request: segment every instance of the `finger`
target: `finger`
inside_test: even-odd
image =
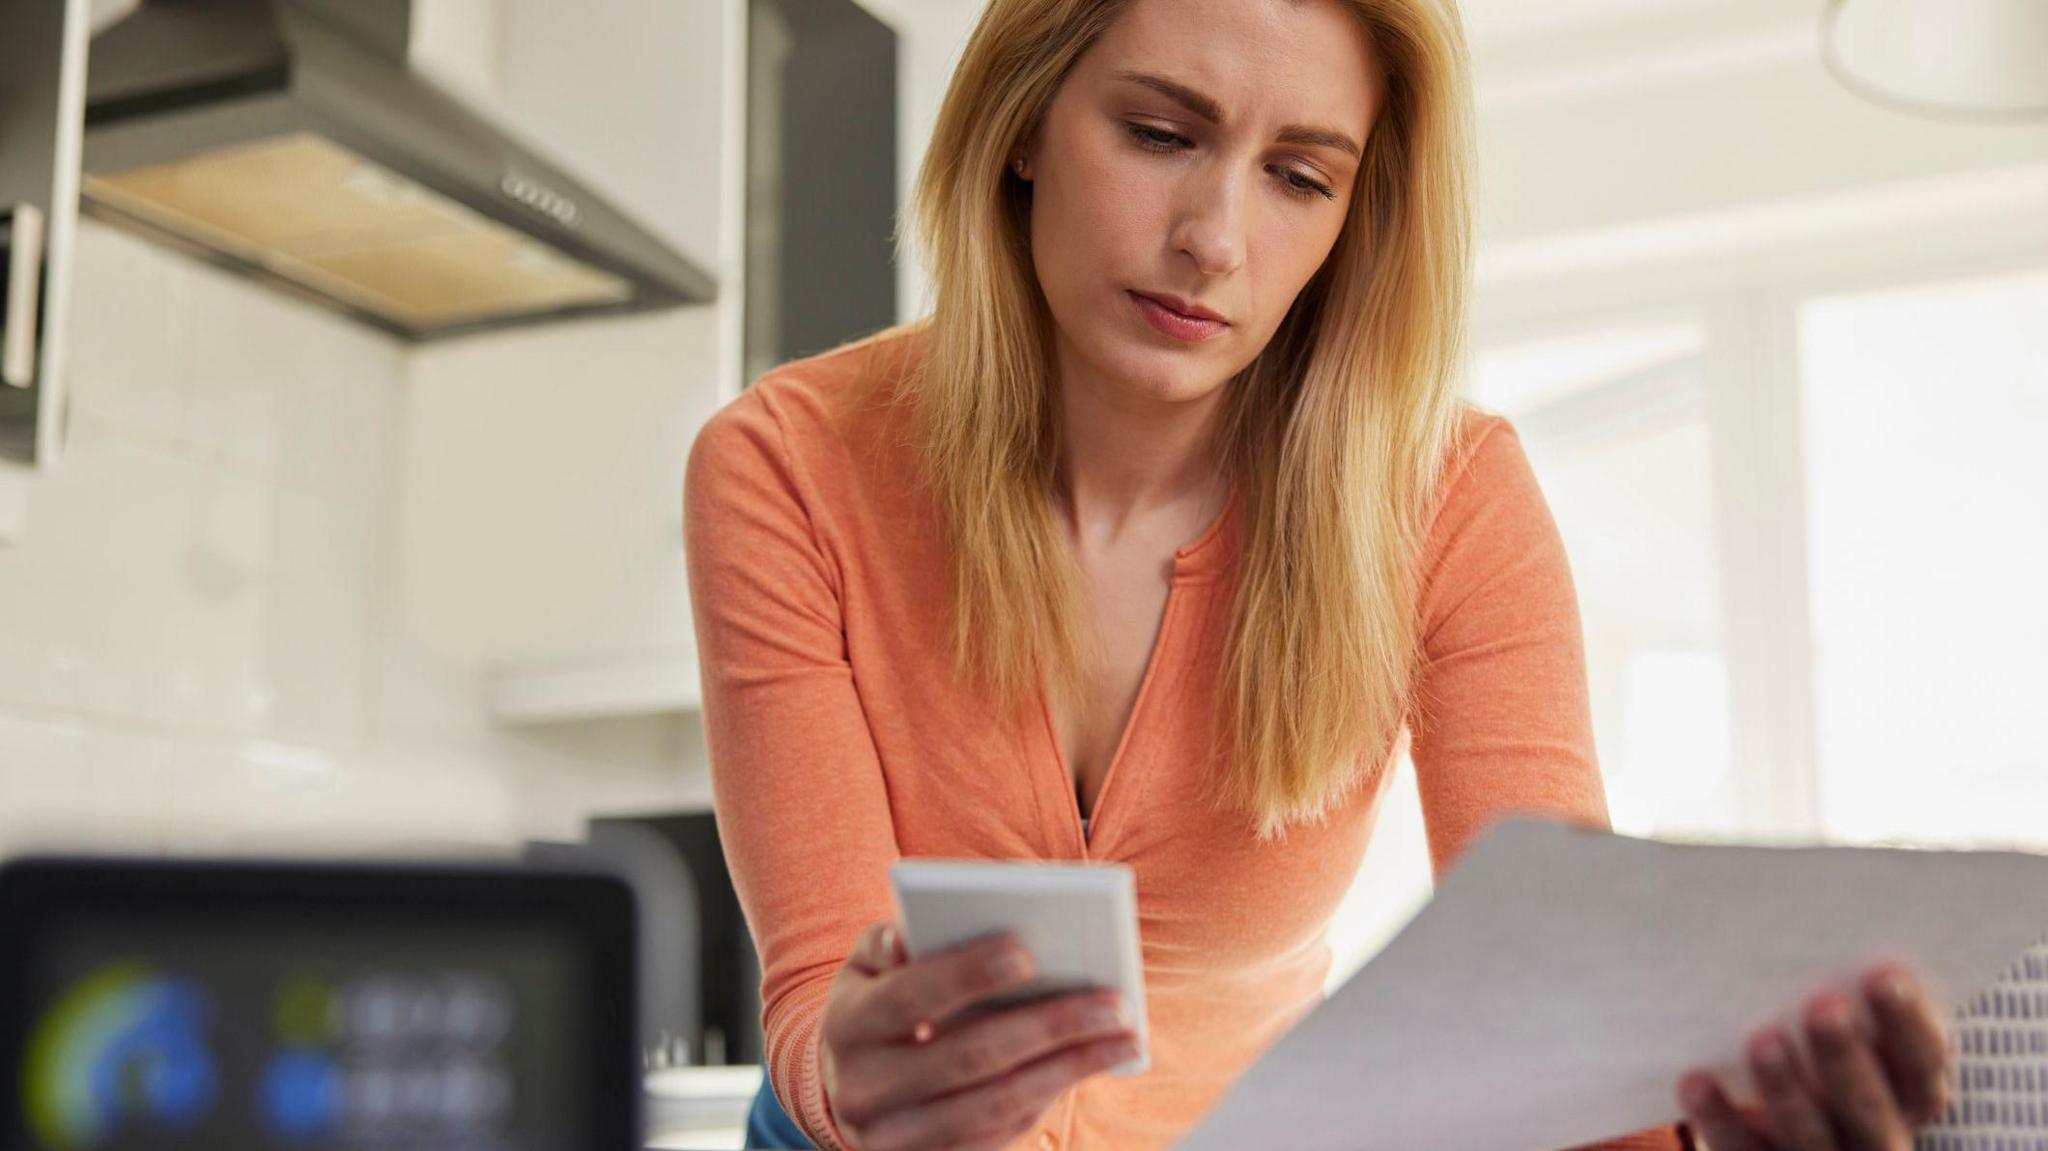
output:
[[[982,1134],[975,1139],[963,1144],[945,1144],[942,1151],[956,1151],[956,1147],[963,1151],[1002,1151],[1015,1143],[1036,1125],[1045,1109],[1041,1107],[1038,1112],[1014,1120],[1007,1124],[995,1124],[985,1128]]]
[[[1815,1055],[1815,1074],[1823,1101],[1849,1148],[1872,1151],[1894,1151],[1907,1145],[1910,1134],[1872,1044],[1872,1032],[1855,1017],[1851,1000],[1831,992],[1812,1001],[1805,1014],[1805,1024]]]
[[[1713,1077],[1702,1072],[1694,1072],[1680,1079],[1679,1098],[1688,1122],[1711,1151],[1772,1151],[1752,1123],[1745,1120]]]
[[[974,1141],[960,1146],[959,1151],[1002,1151],[1032,1126],[1029,1122],[1008,1129],[985,1135]],[[946,1151],[954,1151],[951,1147]]]
[[[1043,1107],[1039,1112],[1004,1123],[994,1119],[979,1126],[977,1134],[966,1137],[946,1136],[936,1141],[923,1142],[915,1135],[906,1136],[912,1141],[899,1146],[895,1151],[924,1151],[927,1147],[935,1151],[1004,1151],[1035,1126],[1043,1112]],[[878,1146],[869,1134],[862,1136],[861,1148],[865,1151],[877,1151]],[[883,1139],[904,1138],[884,1129]],[[881,1151],[890,1151],[889,1145],[881,1145]]]
[[[835,1040],[843,1044],[894,1042],[907,1039],[982,999],[1029,984],[1036,974],[1029,953],[1009,932],[929,955],[880,974],[860,995]]]
[[[1120,1011],[1121,997],[1117,992],[1096,990],[1006,1009],[977,1019],[922,1046],[890,1048],[876,1057],[877,1079],[883,1082],[871,1104],[876,1113],[894,1110],[920,1100],[945,1095],[1000,1078],[1018,1068],[1076,1044],[1115,1038],[1136,1038]]]
[[[1003,1078],[897,1111],[880,1119],[865,1131],[865,1151],[903,1151],[910,1148],[951,1147],[994,1133],[1029,1127],[1063,1091],[1091,1075],[1135,1058],[1135,1042],[1115,1038],[1072,1047],[1018,1069]]]
[[[1950,1057],[1942,1021],[1911,973],[1902,967],[1894,966],[1879,969],[1866,981],[1865,990],[1877,1025],[1879,1057],[1900,1107],[1910,1122],[1918,1125],[1937,1119],[1948,1106]]]
[[[868,925],[859,935],[848,957],[846,965],[863,974],[878,974],[895,966],[893,937],[895,933],[894,924],[885,921]]]
[[[1839,1151],[1829,1119],[1805,1081],[1786,1035],[1776,1027],[1767,1027],[1753,1036],[1748,1046],[1749,1066],[1758,1084],[1761,1101],[1776,1145],[1784,1151]]]

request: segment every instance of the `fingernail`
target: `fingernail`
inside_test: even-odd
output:
[[[1012,951],[999,957],[992,966],[991,970],[996,979],[1006,982],[1023,982],[1031,977],[1030,959],[1026,956]]]
[[[1701,1112],[1709,1105],[1711,1097],[1710,1085],[1704,1075],[1693,1073],[1681,1080],[1680,1095],[1683,1106],[1690,1112]]]
[[[1879,981],[1879,993],[1895,1005],[1905,1005],[1910,997],[1910,988],[1904,976],[1897,972],[1887,972]]]
[[[1847,1004],[1838,997],[1829,997],[1816,1004],[1809,1015],[1817,1033],[1825,1037],[1839,1039],[1848,1037],[1852,1023]]]
[[[1788,1053],[1784,1040],[1774,1032],[1759,1038],[1753,1045],[1752,1050],[1757,1061],[1765,1069],[1772,1072],[1780,1072],[1787,1068],[1789,1061]]]

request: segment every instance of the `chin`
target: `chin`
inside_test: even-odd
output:
[[[1145,398],[1160,402],[1177,403],[1202,399],[1222,387],[1226,381],[1213,357],[1200,353],[1148,345],[1130,350],[1119,359],[1114,377]]]

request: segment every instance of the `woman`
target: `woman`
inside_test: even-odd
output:
[[[1454,400],[1469,267],[1469,95],[1462,35],[1448,0],[992,0],[967,46],[938,118],[913,205],[938,301],[931,317],[772,371],[704,428],[689,459],[685,517],[715,801],[732,873],[762,958],[767,1071],[756,1136],[772,1147],[1144,1149],[1166,1146],[1200,1117],[1259,1052],[1316,1003],[1331,959],[1322,935],[1363,854],[1399,741],[1409,735],[1434,868],[1441,873],[1494,817],[1524,811],[1605,827],[1573,594],[1560,542],[1511,428]],[[1113,1002],[1088,992],[967,1020],[960,1008],[1029,977],[1029,959],[997,940],[908,963],[892,929],[886,866],[899,855],[1112,861],[1135,869],[1147,983],[1152,1068],[1142,1076],[1089,1078],[1127,1057]],[[1762,1059],[1782,1038],[1756,1038],[1766,1107],[1744,1114],[1705,1076],[1686,1082],[1685,1113],[1718,1151],[1896,1148],[1939,1103],[1944,1050],[1935,1018],[1908,986],[1904,999],[1823,996],[1814,1081]],[[1663,1127],[1606,1146],[1675,1149],[1682,1131]]]

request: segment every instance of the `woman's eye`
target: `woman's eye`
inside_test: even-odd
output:
[[[1153,151],[1170,153],[1179,150],[1180,146],[1189,142],[1177,134],[1139,124],[1127,124],[1128,130],[1140,146]],[[1329,187],[1303,176],[1293,169],[1275,169],[1281,176],[1283,185],[1290,194],[1303,199],[1318,197],[1334,200],[1334,194]]]
[[[1288,172],[1285,177],[1285,181],[1293,189],[1306,198],[1310,196],[1320,196],[1326,199],[1334,199],[1334,193],[1329,187],[1293,172]]]
[[[1175,146],[1186,141],[1176,134],[1153,128],[1140,124],[1130,124],[1129,128],[1132,134],[1144,146],[1161,151],[1175,151]]]

